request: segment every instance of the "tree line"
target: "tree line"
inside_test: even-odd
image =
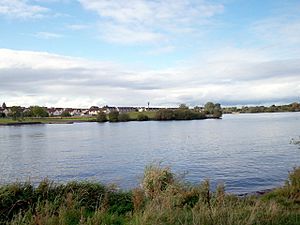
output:
[[[299,112],[300,110],[300,103],[296,102],[293,103],[285,105],[278,105],[280,106],[272,105],[268,107],[266,106],[245,106],[240,108],[236,107],[227,107],[223,108],[222,112],[225,114],[236,113],[255,113],[274,112]]]
[[[117,111],[113,111],[106,115],[104,112],[99,112],[96,118],[97,122],[124,122],[133,120],[140,121],[155,120],[159,121],[178,120],[191,120],[211,118],[220,118],[222,115],[222,109],[220,104],[218,103],[215,104],[211,102],[205,104],[204,108],[196,107],[192,109],[188,109],[190,108],[184,104],[182,104],[176,109],[161,109],[156,112],[154,116],[150,118],[146,113],[139,112],[136,119],[132,119],[128,113],[120,113]]]

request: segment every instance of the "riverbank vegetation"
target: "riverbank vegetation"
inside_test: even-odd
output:
[[[208,179],[198,185],[192,186],[183,182],[168,168],[153,165],[146,168],[141,182],[141,186],[130,191],[121,191],[112,186],[105,186],[98,183],[86,182],[72,182],[65,184],[55,184],[47,180],[42,181],[37,187],[29,183],[17,183],[0,186],[0,224],[31,224],[66,225],[85,224],[90,225],[94,224],[107,225],[187,225],[241,225],[250,224],[275,225],[280,224],[299,225],[300,219],[300,168],[296,168],[289,176],[284,186],[262,196],[256,196],[240,197],[226,193],[223,184],[219,185],[216,190],[212,193]]]
[[[193,120],[202,119],[217,118],[221,118],[222,114],[222,110],[220,104],[215,104],[210,102],[206,104],[204,108],[199,108],[189,109],[186,105],[182,104],[177,108],[171,109],[170,108],[155,110],[157,111],[148,111],[138,112],[134,111],[127,113],[121,113],[117,111],[112,111],[107,114],[101,110],[96,116],[80,117],[72,117],[68,111],[64,111],[61,116],[50,117],[43,107],[36,106],[28,108],[30,109],[23,114],[20,107],[11,107],[11,111],[8,116],[4,118],[0,118],[0,125],[28,124],[45,123],[61,123],[84,122],[117,122],[138,121],[142,121],[155,120],[159,121],[176,120]]]
[[[272,105],[268,107],[266,106],[245,106],[240,108],[236,107],[226,107],[222,109],[222,111],[224,114],[237,113],[260,113],[269,112],[267,113],[274,112],[300,112],[300,103],[296,102],[286,105],[280,105],[278,106]]]
[[[124,113],[120,113],[116,111],[112,111],[107,115],[102,112],[98,113],[97,118],[97,122],[107,122],[105,121],[114,122],[139,121],[143,121],[154,120],[158,121],[181,120],[195,120],[200,119],[217,118],[215,119],[221,118],[222,114],[222,110],[220,104],[215,104],[210,102],[205,105],[203,109],[198,108],[190,109],[184,104],[181,104],[178,108],[174,109],[167,108],[165,109],[161,109],[157,111],[134,112]]]

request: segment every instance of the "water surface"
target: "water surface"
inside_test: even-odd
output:
[[[219,182],[224,182],[227,190],[231,192],[240,193],[272,188],[282,184],[293,167],[300,164],[300,149],[296,146],[289,143],[292,138],[298,138],[300,134],[300,113],[268,113],[264,114],[254,114],[224,115],[223,120],[208,120],[188,121],[107,123],[86,123],[43,125],[9,126],[0,126],[0,165],[1,171],[0,182],[4,183],[8,182],[29,180],[36,182],[46,177],[59,182],[65,182],[71,180],[85,180],[100,181],[106,183],[115,183],[124,188],[137,187],[145,166],[152,162],[161,162],[165,165],[169,165],[176,173],[181,174],[187,173],[184,178],[191,183],[198,183],[206,178],[211,179],[213,185]]]

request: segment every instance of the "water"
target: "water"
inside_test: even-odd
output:
[[[300,149],[295,145],[290,144],[291,138],[298,138],[300,134],[300,113],[275,113],[273,114],[259,114],[225,115],[222,120],[208,120],[188,121],[108,123],[85,123],[50,125],[0,126],[0,165],[1,171],[0,182],[4,183],[16,181],[25,181],[29,179],[33,182],[37,182],[46,177],[57,182],[65,182],[71,180],[83,180],[100,181],[104,183],[115,183],[125,189],[137,186],[142,176],[144,167],[152,162],[160,162],[171,167],[177,174],[185,174],[185,180],[195,184],[208,177],[214,186],[219,182],[224,182],[228,192],[242,193],[271,188],[282,185],[288,174],[294,166],[300,165]]]

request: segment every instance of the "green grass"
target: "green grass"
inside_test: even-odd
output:
[[[146,168],[140,188],[125,192],[96,183],[84,182],[73,182],[58,185],[45,180],[37,188],[29,183],[17,183],[0,186],[0,224],[20,224],[72,225],[83,224],[90,225],[94,224],[107,225],[214,225],[288,225],[300,225],[300,168],[295,169],[290,175],[285,185],[262,197],[239,197],[225,193],[224,186],[220,185],[215,192],[211,192],[209,180],[194,186],[187,185],[168,169],[153,165]]]
[[[129,112],[128,115],[129,113],[129,118],[132,120],[137,120],[137,118],[139,114],[143,114],[147,116],[148,116],[149,120],[154,120],[155,118],[156,112],[150,112],[152,111],[147,112],[147,111],[145,112]]]
[[[53,117],[37,118],[33,118],[27,117],[29,118],[19,118],[21,119],[14,120],[11,118],[0,118],[0,124],[13,124],[32,123],[44,123],[42,124],[51,123],[58,123],[77,122],[94,122],[96,118],[92,117]]]

